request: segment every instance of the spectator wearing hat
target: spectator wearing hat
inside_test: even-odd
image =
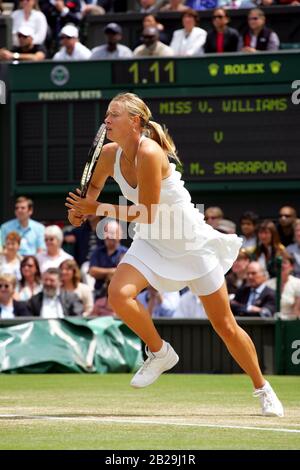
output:
[[[116,23],[110,23],[105,26],[104,32],[106,37],[106,44],[97,47],[93,49],[91,55],[90,60],[114,59],[127,58],[131,58],[133,54],[131,50],[126,46],[118,43],[122,40],[122,29],[120,25]]]
[[[78,37],[78,29],[74,25],[70,24],[63,27],[60,33],[60,38],[62,46],[58,52],[54,55],[53,60],[56,61],[67,61],[84,60],[88,60],[91,55],[91,51],[85,46],[79,42]]]
[[[17,35],[19,42],[19,46],[14,46],[11,51],[4,49],[0,49],[0,60],[5,60],[10,61],[14,60],[21,61],[41,61],[45,59],[46,55],[46,48],[42,45],[34,44],[33,39],[34,34],[33,29],[29,26],[24,24],[20,26]]]
[[[217,8],[213,10],[212,17],[213,30],[208,33],[204,47],[204,51],[207,53],[212,53],[235,52],[238,50],[239,40],[239,34],[237,30],[229,27],[228,24],[230,20],[226,10],[223,8]]]
[[[20,39],[18,35],[20,31],[21,26],[27,26],[31,28],[31,35],[33,40],[33,44],[38,44],[40,45],[44,43],[47,35],[47,30],[48,26],[46,17],[40,10],[39,12],[38,0],[20,0],[19,8],[11,13],[12,22],[13,46],[20,46]]]
[[[134,50],[133,55],[137,57],[149,57],[153,56],[158,57],[169,57],[174,55],[173,50],[168,46],[159,41],[159,32],[157,28],[153,27],[144,28],[142,35],[143,44],[139,46]]]
[[[199,21],[199,17],[197,12],[193,9],[189,9],[183,12],[182,19],[183,29],[181,29],[174,31],[170,46],[173,50],[176,56],[197,56],[203,54],[203,46],[206,41],[207,32],[205,30],[198,27]]]

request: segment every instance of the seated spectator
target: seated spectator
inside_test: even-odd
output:
[[[15,317],[26,316],[30,316],[30,313],[25,302],[22,302],[14,300],[14,297],[16,285],[16,279],[13,275],[9,274],[0,274],[0,319],[10,319]]]
[[[208,319],[202,303],[199,297],[191,292],[190,290],[185,291],[180,297],[178,305],[174,313],[173,318],[199,318]]]
[[[28,302],[28,308],[32,316],[39,316],[43,318],[63,318],[66,316],[82,315],[83,311],[83,305],[75,293],[65,291],[60,289],[60,281],[59,270],[55,268],[50,268],[42,274],[42,280],[43,288],[41,292],[33,296]]]
[[[296,221],[297,217],[297,212],[295,208],[290,206],[282,206],[279,211],[279,216],[277,226],[277,228],[281,243],[285,246],[289,245],[289,244],[293,243],[294,239],[294,225]]]
[[[149,285],[147,289],[146,289],[138,295],[137,299],[148,311],[151,317],[156,318],[171,318],[174,314],[179,302],[180,298],[179,292],[169,292],[159,293],[156,289]]]
[[[128,58],[132,58],[132,51],[126,46],[118,43],[122,40],[122,29],[120,25],[116,23],[110,23],[105,26],[104,32],[106,37],[106,44],[97,47],[92,49],[92,53],[90,59],[91,60],[113,59]]]
[[[21,241],[19,253],[21,256],[30,255],[35,255],[45,248],[44,237],[44,232],[45,228],[42,224],[31,219],[33,212],[33,201],[26,197],[22,196],[17,198],[15,205],[15,212],[16,218],[5,223],[1,226],[2,242],[4,244],[6,237],[9,232],[16,231],[21,237]]]
[[[5,60],[10,61],[14,60],[23,61],[43,61],[46,57],[46,48],[42,45],[38,45],[33,43],[33,29],[29,26],[23,25],[18,28],[17,36],[19,40],[19,45],[13,47],[11,51],[4,48],[0,49],[0,60]]]
[[[206,209],[204,213],[204,218],[207,224],[211,225],[215,230],[218,225],[220,221],[220,220],[224,219],[224,215],[222,209],[219,207],[215,206],[211,206]]]
[[[20,266],[21,256],[17,254],[20,247],[21,238],[20,235],[16,232],[10,232],[6,237],[4,249],[4,253],[0,257],[0,274],[10,274],[14,276],[18,280],[22,279],[21,278]]]
[[[91,55],[91,51],[85,46],[79,42],[78,37],[78,29],[74,25],[70,24],[63,27],[60,33],[60,38],[62,46],[58,52],[54,55],[53,59],[54,61],[83,60],[88,60]]]
[[[104,294],[102,297],[98,297],[96,301],[94,302],[94,306],[92,312],[91,311],[91,316],[100,316],[98,317],[107,316],[112,316],[118,318],[116,314],[111,307],[108,300],[107,292],[109,285],[110,281],[108,279],[105,283],[105,289],[103,289]]]
[[[82,302],[83,306],[83,316],[88,316],[92,312],[94,303],[92,291],[89,286],[80,282],[80,271],[77,264],[75,260],[67,260],[62,262],[59,268],[60,274],[61,285],[61,289],[68,292],[74,292]]]
[[[13,45],[17,46],[21,45],[18,35],[20,28],[25,26],[29,27],[32,35],[33,45],[41,45],[45,42],[47,34],[47,30],[48,26],[46,17],[39,9],[39,4],[38,0],[20,0],[19,6],[20,8],[13,11],[11,15],[12,19],[12,23]]]
[[[83,282],[89,285],[92,290],[94,289],[95,279],[88,274],[91,254],[95,251],[96,248],[104,245],[103,239],[97,235],[97,226],[100,221],[100,217],[91,214],[84,223],[80,227],[72,228],[71,232],[65,233],[64,240],[71,247],[71,251],[77,263],[80,267],[81,275]]]
[[[111,221],[107,223],[104,237],[104,246],[96,248],[95,252],[91,256],[89,274],[96,279],[95,288],[95,299],[107,296],[107,282],[109,282],[116,270],[116,267],[127,250],[127,247],[121,245],[120,241],[122,237],[122,231],[121,227],[117,221]]]
[[[158,21],[154,14],[148,14],[144,16],[143,21],[143,27],[141,33],[142,35],[142,31],[146,28],[152,27],[156,28],[159,32],[159,40],[165,44],[169,44],[170,41],[167,33],[165,32],[163,24],[159,22]],[[141,40],[139,40],[136,46],[136,47],[141,44]]]
[[[228,14],[224,8],[217,8],[213,10],[212,16],[213,30],[208,33],[204,47],[204,51],[207,53],[212,53],[235,52],[238,50],[239,38],[239,34],[237,30],[228,26],[230,20]]]
[[[280,308],[281,317],[288,318],[294,318],[300,314],[299,305],[300,307],[300,279],[292,275],[295,261],[292,255],[286,252],[282,257],[281,287],[281,291]],[[277,278],[272,278],[267,281],[266,285],[275,291],[277,286]]]
[[[158,8],[156,4],[157,2],[157,0],[139,0],[140,6],[139,12],[142,13],[152,13],[156,11],[157,11]]]
[[[159,57],[169,57],[174,55],[173,50],[168,46],[159,41],[159,31],[153,27],[149,27],[144,29],[142,34],[143,44],[139,46],[134,50],[133,55],[136,57],[148,57],[152,56]]]
[[[266,286],[266,282],[268,278],[268,272],[257,262],[254,261],[249,264],[247,271],[247,285],[243,286],[238,289],[234,298],[230,303],[232,311],[235,316],[249,316],[268,317],[272,317],[276,310],[275,299],[275,291]]]
[[[203,45],[205,44],[207,33],[205,30],[198,27],[199,21],[198,13],[195,10],[189,9],[183,13],[182,17],[183,29],[181,29],[174,31],[170,46],[174,50],[174,55],[179,56],[195,56],[203,54]]]
[[[257,214],[251,211],[247,211],[242,214],[240,219],[241,235],[243,242],[242,247],[247,250],[248,253],[252,254],[255,250],[257,246],[258,241],[257,236],[257,229],[259,217]]]
[[[222,233],[229,234],[235,234],[236,232],[236,224],[232,221],[228,219],[220,219],[215,229]]]
[[[48,268],[58,268],[62,262],[68,259],[73,259],[73,257],[64,251],[61,247],[63,240],[63,234],[61,229],[57,225],[47,226],[45,230],[45,235],[46,251],[42,253],[38,253],[37,258],[39,265],[41,273],[45,272]]]
[[[270,277],[275,277],[277,272],[276,263],[276,258],[282,255],[286,248],[280,243],[278,232],[275,225],[272,221],[268,220],[264,220],[259,226],[258,231],[258,244],[256,249],[252,256],[253,259],[258,261],[261,265],[264,268],[268,271]]]
[[[247,52],[254,53],[258,51],[275,51],[279,49],[280,42],[278,37],[276,33],[270,29],[265,26],[266,19],[263,11],[259,8],[251,9],[248,15],[248,29],[242,37],[240,41],[239,48],[242,52]]]
[[[22,301],[26,301],[30,299],[34,295],[38,294],[42,289],[41,279],[41,275],[38,262],[35,256],[25,256],[21,262],[21,279],[19,283],[19,287],[17,295],[17,299]]]
[[[183,0],[170,0],[168,3],[160,8],[160,11],[165,12],[183,12],[185,11],[190,7],[184,4],[186,2]]]
[[[244,248],[241,248],[237,258],[234,262],[231,269],[225,276],[225,278],[230,299],[235,297],[234,296],[239,288],[245,286],[247,282],[247,271],[250,261],[250,256]]]
[[[295,243],[288,245],[286,249],[288,253],[292,254],[295,260],[294,267],[294,275],[299,278],[300,278],[300,219],[297,219],[294,225]]]

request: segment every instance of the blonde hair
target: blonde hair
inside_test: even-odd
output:
[[[12,285],[13,289],[17,288],[16,287],[17,280],[15,276],[11,274],[7,273],[7,274],[5,273],[0,275],[0,282],[3,281],[8,283]]]
[[[145,136],[150,138],[157,142],[166,154],[174,159],[180,164],[180,160],[177,155],[176,147],[167,129],[151,119],[152,115],[150,110],[143,100],[133,93],[120,93],[113,98],[112,102],[122,102],[131,116],[139,116],[143,133]]]

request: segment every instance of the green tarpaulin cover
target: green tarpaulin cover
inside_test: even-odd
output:
[[[73,372],[105,373],[110,372],[132,372],[136,370],[142,361],[141,341],[127,326],[111,317],[103,317],[91,320],[77,318],[41,320],[28,321],[14,326],[0,326],[0,372],[18,373]]]

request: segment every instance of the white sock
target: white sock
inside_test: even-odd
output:
[[[270,387],[270,385],[268,381],[265,381],[265,384],[260,388],[255,390],[262,390],[269,389]]]
[[[165,356],[168,350],[168,343],[163,340],[163,343],[161,349],[158,351],[153,353],[156,357],[160,358]]]

